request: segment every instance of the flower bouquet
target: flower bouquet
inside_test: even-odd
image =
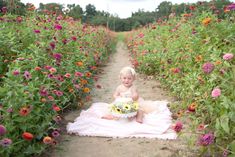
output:
[[[126,98],[120,98],[118,99],[111,104],[111,114],[116,117],[121,118],[128,118],[136,116],[138,108],[139,108],[138,102],[134,102],[132,99]]]

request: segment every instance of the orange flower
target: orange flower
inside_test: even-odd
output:
[[[41,102],[45,103],[47,101],[46,98],[41,98]]]
[[[70,93],[73,93],[74,91],[74,89],[70,87],[68,89]]]
[[[199,55],[195,57],[195,61],[198,62],[202,61],[203,57],[202,59],[202,55]]]
[[[77,64],[75,65],[79,66],[83,66],[83,62],[80,61],[75,63]]]
[[[32,134],[28,132],[24,132],[22,135],[22,138],[28,141],[31,141],[33,138],[34,137],[33,134]]]
[[[89,93],[90,91],[90,89],[86,87],[83,89],[84,93]]]
[[[91,77],[91,73],[89,72],[88,71],[85,75],[87,76],[85,77]]]
[[[41,69],[41,67],[38,67],[38,66],[33,69],[36,71],[40,71]]]
[[[88,83],[88,81],[83,79],[81,79],[81,84],[83,84],[83,85]]]
[[[19,112],[20,115],[23,116],[27,116],[30,112],[29,108],[25,107],[22,107]]]
[[[197,80],[198,79],[200,83],[204,83],[204,81],[202,77],[201,76],[198,76]]]
[[[206,18],[202,21],[203,25],[207,26],[212,20],[211,18]]]
[[[218,60],[215,62],[215,65],[219,65],[223,63],[222,62]]]
[[[48,136],[47,136],[43,138],[43,143],[46,144],[51,144],[52,142],[52,138]]]
[[[188,106],[188,110],[191,112],[195,112],[197,105],[194,101],[193,103]]]

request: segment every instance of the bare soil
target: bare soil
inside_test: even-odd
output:
[[[73,135],[69,135],[65,133],[62,136],[62,140],[58,146],[45,156],[56,157],[187,157],[192,156],[192,152],[188,149],[184,139],[180,137],[175,140],[145,139],[147,138],[116,138],[94,137],[84,137]],[[93,102],[112,102],[112,96],[113,92],[117,86],[120,82],[118,77],[120,69],[125,66],[131,66],[130,59],[126,45],[122,42],[118,42],[116,52],[112,54],[108,62],[100,69],[99,78],[95,85],[101,85],[101,88],[94,88],[92,91],[92,100],[86,103],[83,109],[87,109]],[[135,83],[141,96],[142,97],[147,100],[167,100],[171,102],[174,101],[174,98],[169,96],[167,92],[162,88],[160,83],[151,77],[150,76],[138,75]],[[79,116],[80,110],[75,110],[77,111],[72,111],[64,117],[66,123],[71,122],[78,116]]]

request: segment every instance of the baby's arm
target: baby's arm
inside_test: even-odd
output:
[[[132,98],[135,102],[136,101],[139,99],[139,94],[136,88],[134,87],[132,87],[132,92],[131,90],[132,94]]]
[[[113,95],[114,99],[118,98],[119,96],[120,98],[120,86],[118,86],[115,91]]]

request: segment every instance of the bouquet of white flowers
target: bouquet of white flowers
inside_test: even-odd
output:
[[[118,99],[114,101],[111,105],[111,112],[113,116],[121,118],[127,118],[136,116],[138,108],[139,108],[139,106],[138,102],[134,102],[132,99],[128,98],[118,98]]]

